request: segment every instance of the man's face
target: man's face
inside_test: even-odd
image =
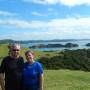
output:
[[[12,46],[10,52],[11,50],[11,56],[15,58],[17,58],[19,56],[20,50],[20,46],[18,45],[14,45],[16,46]]]

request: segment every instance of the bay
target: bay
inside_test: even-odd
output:
[[[45,45],[50,44],[60,44],[64,45],[68,43],[76,44],[80,45],[78,47],[68,48],[61,48],[63,47],[57,48],[36,48],[33,50],[44,51],[54,51],[58,50],[61,51],[67,49],[71,50],[82,49],[89,49],[90,47],[87,47],[86,44],[89,43],[90,43],[90,40],[73,40],[67,41],[69,40],[65,41],[66,40],[62,41],[57,42],[56,40],[56,42],[54,41],[50,42],[52,41],[48,42],[50,41],[44,42],[40,41],[42,42],[32,42],[25,44],[20,44],[24,47],[29,47],[34,45],[43,44]]]

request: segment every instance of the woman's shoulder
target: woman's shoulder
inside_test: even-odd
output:
[[[42,64],[38,61],[35,61],[35,64],[40,65]]]
[[[42,67],[42,65],[39,61],[35,61],[35,65],[38,67]]]

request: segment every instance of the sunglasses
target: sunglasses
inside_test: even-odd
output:
[[[21,51],[18,49],[14,49],[11,51]]]

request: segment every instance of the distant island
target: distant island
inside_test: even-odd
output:
[[[31,48],[53,48],[62,47],[60,48],[64,47],[67,48],[78,47],[78,44],[76,44],[68,43],[64,45],[60,44],[46,44],[48,45],[40,44],[35,45],[28,47]]]
[[[90,43],[87,43],[86,46],[90,47]]]

